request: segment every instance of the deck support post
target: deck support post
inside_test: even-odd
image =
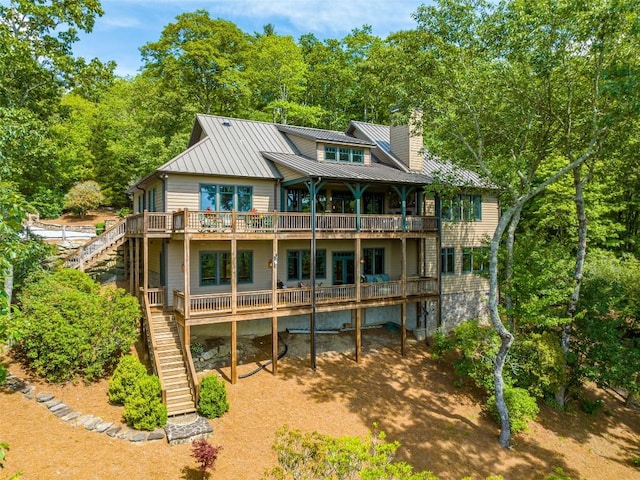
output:
[[[278,363],[277,365],[278,359],[278,351],[279,347],[278,338],[278,320],[277,316],[273,316],[271,320],[272,340],[272,374],[275,376],[277,373]]]
[[[136,298],[139,298],[140,276],[140,239],[136,237],[135,242],[134,265],[135,278],[134,283],[134,289],[132,293]]]
[[[238,380],[237,364],[238,360],[237,351],[237,321],[232,319],[231,324],[231,383],[236,384]]]
[[[237,240],[234,234],[231,240],[231,304],[232,314],[236,314],[237,310]]]
[[[147,295],[147,290],[149,286],[149,239],[146,234],[143,238],[143,246],[142,250],[143,258],[143,283],[142,287],[144,295]]]
[[[362,339],[362,329],[361,331],[362,323],[362,309],[358,307],[355,311],[355,354],[357,364],[361,361]]]
[[[190,234],[185,234],[183,241],[183,263],[182,267],[183,271],[184,291],[184,312],[185,324],[190,318],[190,310],[191,306],[190,297]]]
[[[401,305],[401,329],[400,327],[401,333],[401,355],[404,356],[406,355],[406,343],[407,335],[406,330],[407,308],[407,303],[405,300]]]
[[[129,277],[129,294],[135,295],[135,279],[134,256],[134,245],[135,241],[134,238],[129,238],[128,242],[129,258],[129,267],[128,271]]]

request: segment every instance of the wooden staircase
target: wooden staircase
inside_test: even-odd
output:
[[[158,313],[152,316],[154,339],[159,360],[158,373],[166,393],[166,401],[168,415],[173,416],[196,412],[194,393],[191,387],[187,370],[186,361],[183,355],[177,326],[173,315]]]
[[[65,267],[78,269],[83,271],[96,263],[105,257],[109,253],[124,243],[126,230],[126,220],[122,219],[108,229],[100,235],[91,240],[64,259],[63,264]]]

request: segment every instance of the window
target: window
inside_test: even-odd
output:
[[[442,248],[441,253],[441,273],[446,274],[451,274],[455,273],[455,249],[452,247],[445,247],[447,248]]]
[[[252,207],[252,186],[212,185],[202,184],[200,187],[200,210],[229,211],[235,210],[240,211],[250,211]]]
[[[156,210],[156,189],[154,188],[147,192],[148,201],[147,204],[147,210],[150,212],[155,212]]]
[[[482,221],[482,195],[457,195],[449,199],[442,199],[440,213],[442,220],[449,221]]]
[[[310,250],[289,250],[287,253],[287,280],[303,280],[311,278],[311,257]],[[326,278],[326,250],[316,250],[316,278]]]
[[[363,259],[364,261],[362,274],[367,275],[377,275],[384,274],[384,248],[364,248],[363,251]]]
[[[462,253],[462,273],[478,273],[488,269],[488,248],[472,247],[464,247]]]
[[[287,190],[286,197],[286,212],[311,212],[311,198],[308,190],[296,189]],[[316,193],[316,211],[322,213],[326,211],[326,195],[323,190]]]
[[[360,164],[364,163],[364,149],[358,149],[345,147],[325,146],[325,161]]]
[[[136,213],[142,213],[144,209],[144,197],[143,195],[139,195],[138,198],[138,212]]]
[[[355,213],[355,200],[353,196],[350,192],[343,192],[337,191],[332,193],[332,199],[331,197],[332,207],[332,213]]]
[[[200,252],[200,286],[230,284],[231,280],[231,252],[225,251],[219,251],[215,252]],[[240,251],[237,255],[237,271],[238,283],[250,283],[252,280],[252,252],[248,251]]]
[[[363,197],[363,214],[380,214],[384,213],[384,194],[375,194],[377,193],[369,194],[365,193]]]

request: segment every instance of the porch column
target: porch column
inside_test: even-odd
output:
[[[133,295],[137,298],[139,298],[140,276],[140,239],[136,237],[135,242],[134,267],[135,274],[134,289]]]
[[[185,233],[183,240],[183,272],[184,294],[184,312],[185,324],[190,318],[190,311],[191,307],[190,300],[190,234]]]
[[[231,324],[231,383],[236,384],[238,380],[237,363],[238,359],[237,354],[237,321],[232,319]]]
[[[236,314],[237,310],[237,240],[234,233],[232,234],[231,245],[231,300],[232,314]]]
[[[128,239],[129,261],[129,267],[128,271],[129,277],[129,290],[130,294],[135,295],[135,278],[134,255],[134,245],[135,239],[131,237]]]
[[[272,340],[272,374],[275,375],[277,374],[278,350],[279,349],[278,340],[278,318],[274,315],[271,320]]]
[[[407,254],[406,241],[406,237],[403,236],[401,239],[401,294],[403,299],[406,299],[407,293],[406,295],[407,273]]]
[[[149,240],[147,234],[143,238],[143,286],[144,295],[147,296],[147,290],[149,287]],[[148,299],[144,300],[148,302]]]
[[[272,299],[272,308],[274,311],[277,310],[278,304],[278,288],[277,284],[278,280],[278,241],[275,237],[272,242],[272,255],[271,259],[272,265],[271,269]]]
[[[354,267],[355,273],[356,302],[359,304],[361,301],[361,278],[363,265],[361,263],[362,256],[361,253],[361,239],[358,235],[355,239],[355,263]]]
[[[349,189],[354,197],[355,202],[356,214],[356,231],[359,232],[361,228],[361,209],[362,198],[363,194],[369,185],[362,186],[361,184],[357,184],[353,186],[347,183],[345,184]]]
[[[362,341],[362,329],[361,331],[362,323],[362,308],[357,308],[355,312],[355,340],[356,346],[355,350],[356,362],[359,363],[361,359]]]

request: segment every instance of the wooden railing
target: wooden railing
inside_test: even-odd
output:
[[[232,298],[232,293],[194,294],[190,298],[190,310],[192,315],[219,313],[229,313],[233,311]],[[261,290],[257,291],[240,292],[236,293],[236,312],[268,310],[273,308],[273,290]],[[316,287],[316,304],[341,303],[352,303],[357,300],[355,284],[344,285],[322,286]],[[373,300],[381,298],[402,298],[402,281],[395,280],[386,282],[364,283],[360,285],[361,300]],[[311,305],[312,291],[310,287],[280,289],[276,290],[276,308],[282,308]],[[437,280],[433,278],[411,278],[406,281],[406,296],[437,294]],[[174,309],[183,314],[185,309],[184,292],[174,291]]]
[[[97,257],[124,237],[126,230],[126,224],[125,220],[120,220],[100,235],[92,239],[70,255],[64,259],[63,263],[65,267],[73,268],[83,270],[86,264],[91,260]]]
[[[312,227],[311,215],[307,213],[289,212],[221,212],[184,210],[171,213],[146,213],[128,216],[126,229],[128,234],[185,232],[190,233],[266,233],[289,232],[309,232]],[[408,216],[403,220],[401,215],[384,214],[376,215],[330,214],[316,214],[315,228],[319,232],[400,232],[404,231],[411,232],[437,231],[437,221],[436,217]]]
[[[160,307],[164,306],[165,302],[165,297],[164,288],[160,287],[161,288],[149,288],[146,290],[147,298],[147,302],[150,307]]]
[[[159,352],[155,340],[155,335],[151,312],[148,297],[145,293],[144,288],[140,288],[140,293],[139,298],[143,308],[142,325],[146,337],[148,350],[150,355],[153,372],[158,376],[160,383],[163,403],[166,404],[167,395],[166,388],[164,384],[162,372],[160,366]]]

